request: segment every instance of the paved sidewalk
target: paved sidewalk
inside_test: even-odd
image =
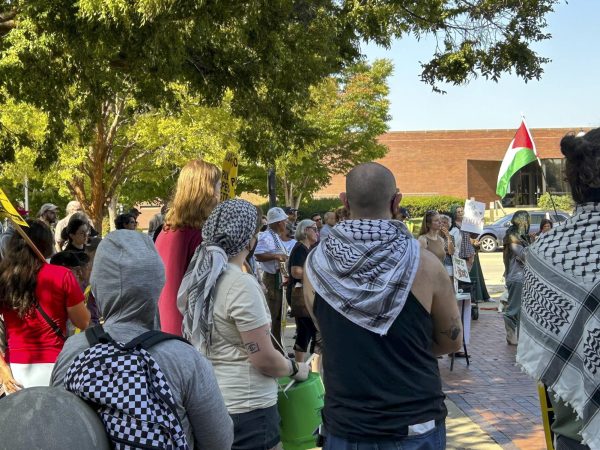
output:
[[[447,449],[493,450],[500,450],[503,448],[495,442],[482,428],[473,421],[460,409],[448,397],[445,402],[448,409],[448,415],[446,421]]]
[[[482,310],[478,321],[472,321],[471,342],[469,352],[472,357],[471,364],[468,368],[464,359],[456,359],[453,372],[450,371],[450,358],[440,359],[440,368],[447,396],[468,418],[482,429],[494,441],[505,449],[512,450],[516,449],[537,450],[546,448],[540,414],[539,402],[535,382],[522,372],[515,365],[516,347],[506,345],[502,314],[492,311]],[[449,438],[448,448],[464,449],[477,448],[494,448],[493,446],[487,447],[463,446],[462,442],[451,442]],[[453,430],[450,425],[448,435],[452,436]],[[482,304],[491,307],[495,304]],[[459,428],[466,426],[459,424]]]

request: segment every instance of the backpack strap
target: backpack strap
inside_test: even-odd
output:
[[[106,343],[115,342],[112,338],[103,328],[101,324],[92,327],[85,330],[85,335],[87,339],[90,346],[91,347],[101,343],[103,344]]]
[[[187,344],[191,345],[187,340],[179,336],[172,334],[162,332],[158,330],[150,330],[140,335],[124,345],[122,348],[125,350],[133,349],[139,346],[147,350],[161,342],[169,340],[178,340]]]

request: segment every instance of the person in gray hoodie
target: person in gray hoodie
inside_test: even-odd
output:
[[[104,321],[104,329],[115,341],[125,343],[153,328],[155,317],[157,313],[157,301],[165,281],[165,274],[163,264],[150,237],[132,230],[118,230],[109,234],[99,245],[90,279],[92,290]],[[169,383],[190,448],[196,448],[221,450],[230,449],[233,439],[233,424],[226,408],[210,362],[191,346],[177,340],[169,340],[159,343],[150,349],[150,353],[160,367]],[[68,338],[59,356],[51,377],[51,386],[62,386],[66,374],[73,360],[89,346],[85,334],[81,333]]]

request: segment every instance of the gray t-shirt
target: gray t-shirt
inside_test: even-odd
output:
[[[222,450],[230,449],[233,441],[233,423],[227,411],[210,363],[190,345],[174,340],[162,342],[151,348],[150,352],[168,381],[190,448]],[[89,347],[85,334],[81,333],[69,338],[59,356],[50,380],[52,386],[63,386],[63,381],[67,371],[75,357]],[[116,341],[127,342],[149,330],[135,323],[107,325],[105,329]]]

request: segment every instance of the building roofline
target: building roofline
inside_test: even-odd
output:
[[[389,130],[381,135],[390,134],[414,134],[419,133],[423,134],[432,133],[448,133],[483,132],[517,132],[518,127],[513,128],[508,128],[492,129],[488,128],[472,129],[441,129],[419,130]],[[529,128],[530,130],[547,131],[576,131],[582,130],[584,131],[593,129],[593,127],[585,126],[577,126],[575,127],[549,127]]]

